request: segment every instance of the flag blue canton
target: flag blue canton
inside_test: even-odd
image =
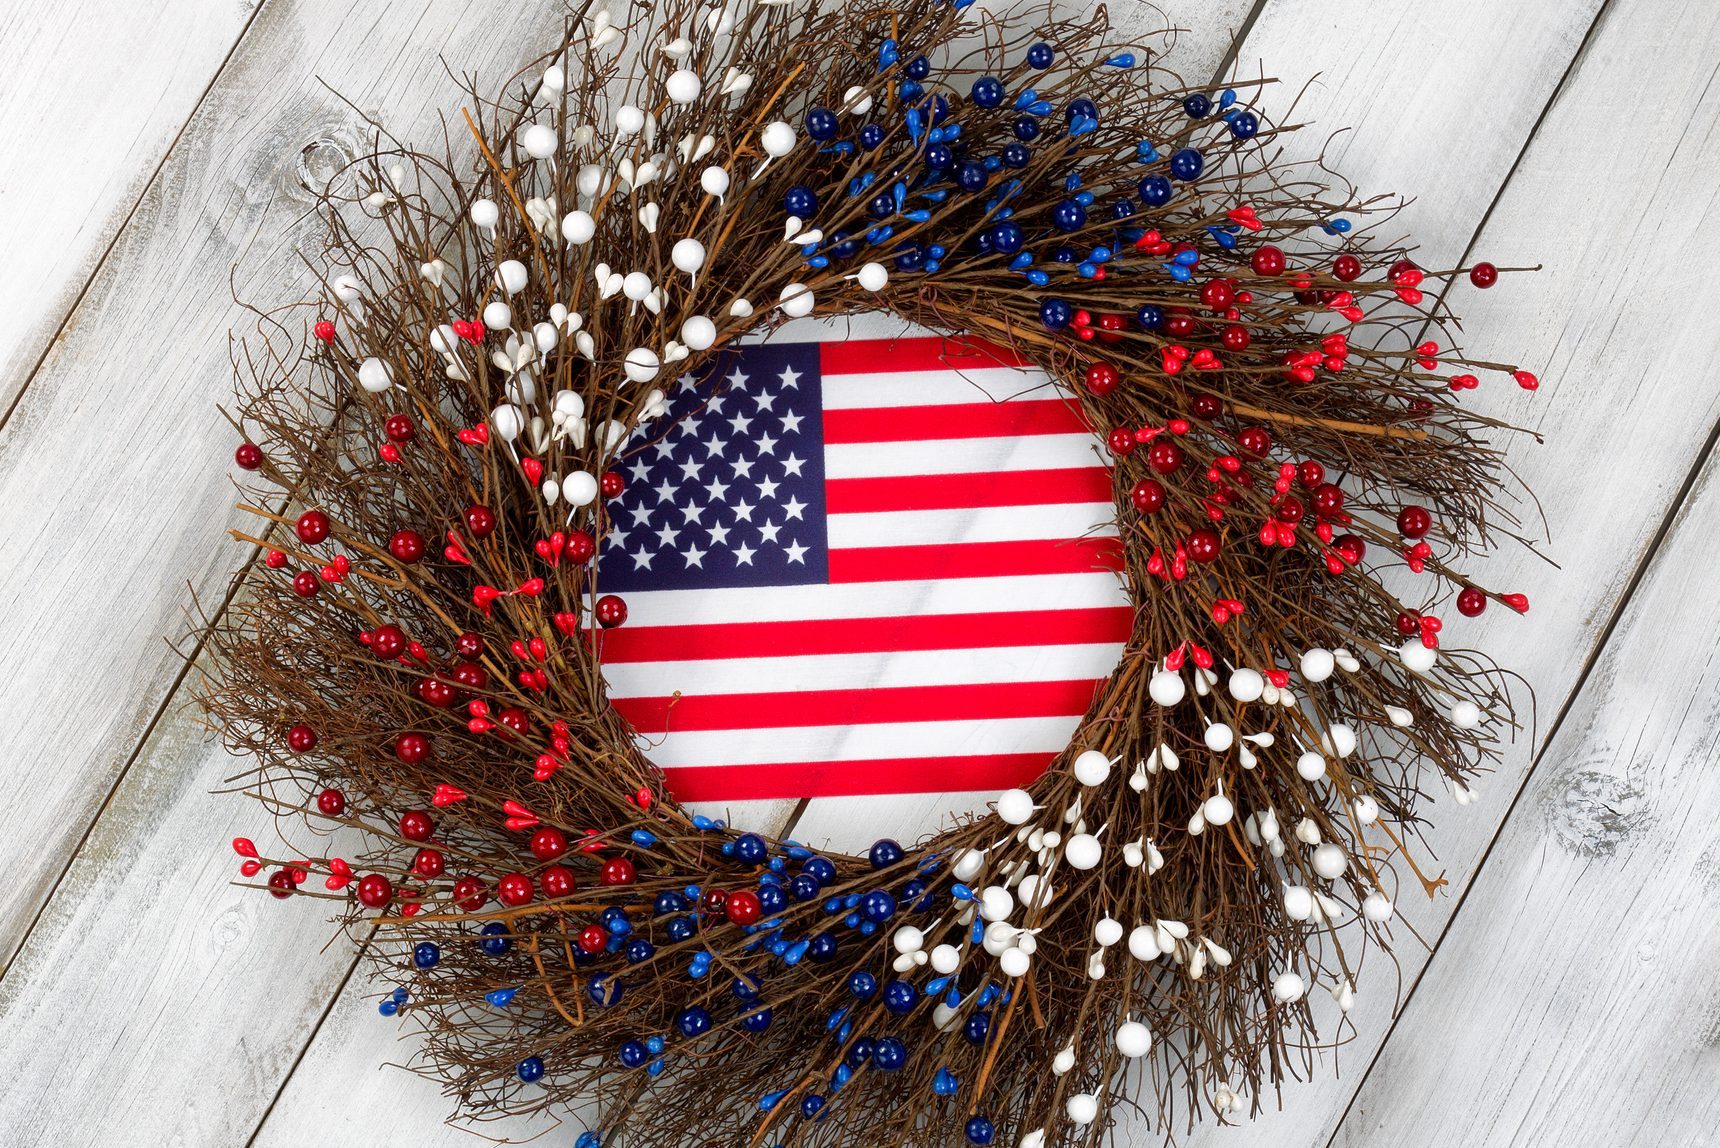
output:
[[[812,343],[748,346],[720,356],[701,379],[685,374],[670,387],[668,413],[638,428],[623,446],[617,467],[627,480],[623,493],[607,505],[611,523],[600,553],[599,585],[605,592],[819,584],[827,580],[828,564],[819,344]]]

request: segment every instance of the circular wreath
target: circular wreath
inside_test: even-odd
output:
[[[271,859],[240,838],[243,871],[278,897],[330,897],[392,992],[379,1007],[423,1021],[425,1064],[473,1116],[583,1102],[593,1115],[581,1144],[1096,1144],[1121,1099],[1182,1120],[1258,1107],[1267,1088],[1314,1065],[1316,988],[1348,1010],[1363,953],[1387,940],[1399,860],[1432,892],[1407,848],[1426,791],[1445,786],[1461,804],[1512,718],[1502,676],[1483,658],[1438,649],[1443,602],[1466,616],[1527,601],[1476,587],[1453,566],[1505,523],[1492,421],[1459,404],[1482,374],[1532,375],[1456,352],[1438,295],[1459,273],[1487,288],[1497,269],[1426,270],[1364,223],[1390,205],[1329,191],[1320,167],[1286,163],[1251,86],[1188,88],[1154,67],[1150,47],[1106,44],[1105,19],[1034,27],[1018,14],[975,19],[943,0],[867,1],[829,10],[767,0],[665,0],[624,19],[585,9],[556,48],[487,102],[475,91],[440,156],[380,142],[327,198],[328,238],[317,300],[268,314],[242,356],[236,423],[257,552],[207,636],[216,664],[201,697],[234,751],[256,760],[248,790],[323,843]],[[604,693],[604,631],[626,623],[625,601],[603,590],[601,554],[618,461],[659,433],[668,378],[703,372],[740,337],[790,317],[875,311],[1003,346],[1045,369],[1106,439],[1134,625],[1124,653],[1066,750],[1034,785],[910,848],[880,840],[866,857],[831,856],[693,815],[678,805]]]

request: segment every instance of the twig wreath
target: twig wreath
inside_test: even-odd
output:
[[[1503,674],[1478,655],[1440,649],[1441,607],[1527,609],[1527,601],[1474,586],[1454,565],[1511,532],[1494,423],[1459,402],[1485,376],[1534,388],[1531,374],[1459,353],[1434,285],[1495,282],[1492,265],[1432,271],[1353,222],[1390,206],[1329,191],[1318,167],[1286,163],[1247,86],[1190,89],[1153,67],[1148,46],[1107,44],[1103,9],[1079,24],[965,12],[946,1],[663,0],[619,15],[582,8],[553,52],[453,121],[439,157],[383,141],[326,203],[330,232],[317,300],[264,315],[262,339],[240,344],[237,464],[257,477],[243,504],[258,521],[229,609],[205,631],[214,664],[200,696],[234,752],[256,760],[244,786],[278,815],[327,838],[315,852],[268,859],[242,838],[243,870],[279,897],[329,897],[394,991],[380,1007],[422,1021],[426,1066],[475,1119],[580,1102],[592,1116],[579,1145],[1069,1145],[1101,1142],[1121,1101],[1147,1110],[1161,1131],[1258,1108],[1281,1080],[1314,1070],[1316,988],[1348,1011],[1363,953],[1388,941],[1398,861],[1436,890],[1411,853],[1421,802],[1442,787],[1460,803],[1515,724]],[[1066,750],[1037,782],[912,848],[880,840],[867,857],[831,856],[693,815],[678,805],[604,692],[604,632],[626,622],[626,602],[603,589],[601,552],[620,459],[656,434],[672,378],[705,373],[738,338],[791,317],[876,311],[1006,349],[1048,371],[1107,445],[1133,629],[1125,651]]]

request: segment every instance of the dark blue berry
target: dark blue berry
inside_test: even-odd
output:
[[[1041,126],[1038,120],[1031,116],[1019,116],[1014,121],[1012,127],[1013,132],[1017,139],[1023,142],[1031,142],[1040,134]]]
[[[961,164],[957,171],[956,178],[958,185],[968,192],[977,192],[984,189],[988,181],[984,165],[970,160]]]
[[[983,108],[996,108],[1002,103],[1005,93],[1003,85],[996,77],[984,76],[974,81],[970,91],[970,95],[974,103]]]
[[[811,877],[821,885],[826,884],[836,879],[837,873],[835,865],[828,858],[821,856],[814,856],[807,859],[802,867],[802,871]]]
[[[816,1094],[810,1094],[801,1100],[800,1109],[801,1115],[806,1119],[815,1119],[826,1103],[824,1097]]]
[[[1142,179],[1138,186],[1138,194],[1143,203],[1149,207],[1165,206],[1173,196],[1173,187],[1168,179],[1160,175],[1152,175]]]
[[[877,991],[877,981],[874,975],[865,971],[857,971],[850,975],[848,982],[848,989],[853,996],[861,1000],[870,998]]]
[[[679,893],[671,891],[662,891],[654,898],[653,909],[655,916],[664,916],[688,909],[688,901]]]
[[[1151,304],[1140,307],[1137,311],[1136,316],[1137,323],[1143,330],[1157,330],[1164,321],[1164,313],[1161,307]]]
[[[1071,123],[1078,117],[1097,120],[1098,112],[1096,105],[1090,100],[1081,98],[1072,101],[1065,107],[1065,123]]]
[[[820,883],[808,873],[803,872],[792,879],[789,886],[790,894],[796,902],[804,902],[812,900],[818,897],[821,891]]]
[[[833,245],[830,249],[830,256],[839,259],[845,259],[852,258],[857,252],[859,248],[859,241],[851,238],[846,231],[838,231],[832,237]]]
[[[905,1014],[912,1011],[919,1001],[919,992],[912,984],[899,980],[894,980],[885,986],[883,999],[886,1007],[892,1012],[899,1014]]]
[[[644,1044],[636,1040],[631,1040],[624,1043],[619,1049],[619,1059],[624,1066],[630,1068],[637,1068],[645,1064],[650,1058],[650,1054]]]
[[[624,950],[625,959],[632,964],[638,964],[648,960],[655,954],[655,947],[648,939],[641,937],[636,937],[627,941]]]
[[[1254,137],[1259,131],[1259,119],[1254,113],[1244,111],[1238,114],[1230,120],[1230,131],[1235,139],[1244,140]]]
[[[500,922],[492,922],[482,927],[480,946],[486,954],[493,956],[504,955],[511,947],[512,941],[508,935],[508,927]]]
[[[420,969],[428,969],[433,968],[440,963],[440,949],[435,943],[426,941],[416,945],[413,954],[413,960],[416,967]]]
[[[882,126],[874,123],[869,123],[863,126],[859,134],[860,145],[867,150],[876,149],[883,141],[886,134]]]
[[[768,1029],[771,1023],[773,1014],[770,1008],[762,1008],[747,1014],[741,1021],[742,1026],[747,1032],[760,1033]]]
[[[1182,104],[1185,113],[1189,118],[1197,120],[1202,119],[1209,115],[1212,109],[1212,104],[1209,97],[1201,93],[1193,93],[1183,99]]]
[[[893,262],[898,270],[910,272],[923,270],[926,259],[924,246],[917,242],[908,241],[898,245]]]
[[[701,1006],[692,1006],[680,1011],[675,1017],[675,1026],[682,1036],[688,1039],[693,1039],[705,1033],[710,1029],[712,1022],[709,1012]]]
[[[839,948],[839,942],[837,937],[829,932],[821,932],[811,939],[806,956],[815,963],[828,963],[836,958]]]
[[[930,61],[923,55],[912,58],[905,66],[904,71],[908,78],[918,81],[925,80],[929,75],[931,70]]]
[[[1126,200],[1119,200],[1112,203],[1111,212],[1113,219],[1118,220],[1128,218],[1134,214],[1135,209],[1132,203]]]
[[[983,1013],[975,1013],[966,1020],[963,1029],[963,1035],[969,1042],[977,1045],[984,1043],[989,1032],[990,1024],[989,1014]]]
[[[735,855],[738,860],[750,865],[762,864],[768,857],[768,848],[763,838],[756,834],[747,833],[737,838],[735,842]],[[785,195],[785,206],[790,213],[808,219],[817,209],[817,198],[811,190],[802,186],[796,186]]]
[[[889,218],[895,211],[895,201],[893,195],[886,191],[873,196],[868,203],[868,212],[873,219],[881,221]]]
[[[1031,151],[1024,145],[1016,141],[1005,146],[1001,154],[1004,164],[1012,168],[1018,169],[1026,167],[1031,160]]]
[[[993,226],[990,231],[991,241],[995,250],[1003,254],[1012,255],[1021,250],[1025,237],[1021,227],[1012,221],[1004,221]]]
[[[772,916],[782,911],[787,905],[787,895],[781,886],[775,885],[765,885],[758,890],[758,896],[762,913],[767,917]]]
[[[872,1058],[873,1065],[886,1072],[896,1072],[905,1065],[907,1054],[905,1046],[898,1038],[886,1037],[875,1041]]]
[[[813,139],[820,141],[827,141],[835,136],[839,127],[836,115],[830,109],[819,106],[809,110],[805,117],[806,130]]]
[[[849,1065],[854,1068],[859,1068],[872,1057],[875,1043],[871,1038],[861,1037],[855,1041],[849,1050],[846,1058]]]
[[[624,986],[620,980],[607,973],[598,972],[592,975],[587,984],[587,994],[593,1004],[605,1008],[612,1007],[622,1000]]]
[[[1191,181],[1199,177],[1204,167],[1204,161],[1200,152],[1192,148],[1185,148],[1178,151],[1172,156],[1170,167],[1172,176],[1178,180],[1185,182]]]
[[[1041,70],[1048,68],[1054,62],[1055,54],[1050,45],[1041,42],[1035,44],[1029,48],[1026,58],[1030,67]]]
[[[995,1127],[989,1119],[981,1115],[975,1115],[967,1120],[964,1129],[965,1135],[969,1142],[976,1145],[987,1145],[993,1142],[995,1134]]]
[[[867,919],[880,923],[889,919],[895,913],[897,906],[896,898],[886,890],[874,890],[864,895],[861,904],[861,910]]]
[[[1052,298],[1042,301],[1040,308],[1040,319],[1047,328],[1057,329],[1067,326],[1073,317],[1073,308],[1064,300]]]
[[[671,942],[679,942],[691,939],[696,931],[690,917],[675,917],[668,922],[666,928],[666,935]]]
[[[544,1066],[542,1061],[539,1057],[531,1056],[519,1062],[516,1069],[517,1075],[522,1082],[532,1083],[542,1078],[544,1074]]]
[[[785,193],[783,201],[784,210],[789,214],[805,219],[811,218],[817,212],[818,202],[816,194],[809,188],[797,185]],[[736,857],[750,864],[756,864],[765,860],[762,851],[756,860],[749,860],[742,852],[742,841],[748,837],[757,842],[759,848],[763,850],[763,842],[753,834],[736,840]]]
[[[756,977],[744,975],[736,975],[731,984],[731,991],[738,1001],[749,1002],[757,1000],[762,986]]]
[[[934,144],[927,148],[924,157],[926,167],[935,171],[942,171],[950,166],[955,160],[954,153],[948,146],[941,144]]]
[[[1053,226],[1063,232],[1071,232],[1079,229],[1085,225],[1087,217],[1086,211],[1082,205],[1073,200],[1063,200],[1054,207],[1051,216]]]

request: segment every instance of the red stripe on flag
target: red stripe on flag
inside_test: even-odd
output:
[[[826,510],[832,514],[1101,502],[1111,500],[1111,473],[1105,466],[995,472],[832,479],[826,481]]]
[[[623,663],[986,648],[1123,642],[1128,638],[1133,611],[1127,606],[1078,609],[768,622],[625,627],[606,633],[602,659],[608,663]]]
[[[934,336],[887,339],[828,341],[820,343],[820,368],[823,375],[921,372],[1030,366],[1030,360],[1001,346],[970,338],[947,338]]]
[[[947,405],[930,408],[922,406],[888,407],[826,410],[822,418],[826,444],[922,441],[1078,433],[1091,429],[1076,409],[1062,400],[1048,399]]]
[[[832,550],[829,554],[829,578],[832,584],[889,581],[1075,573],[1087,573],[1097,569],[1122,570],[1122,542],[1114,537],[1067,540],[1045,540]]]
[[[886,759],[671,768],[664,771],[668,787],[678,801],[688,802],[811,797],[832,797],[896,793],[998,791],[1027,784],[1043,773],[1056,755],[1049,752],[928,758]]]
[[[612,698],[612,705],[642,734],[703,730],[725,730],[1082,715],[1090,705],[1098,679],[1072,681],[1012,683],[655,697]]]

